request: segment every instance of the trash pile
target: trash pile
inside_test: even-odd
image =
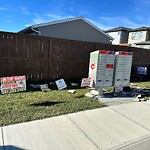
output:
[[[150,89],[143,88],[139,86],[136,84],[131,83],[130,86],[120,87],[114,88],[114,91],[113,91],[109,89],[103,89],[104,94],[100,97],[104,97],[107,98],[109,94],[109,98],[120,97],[120,98],[123,97],[125,98],[126,97],[134,98],[134,101],[137,102],[143,101],[150,100]],[[94,98],[98,99],[100,98],[99,93],[95,88],[90,88],[89,85],[89,79],[87,78],[83,78],[81,82],[81,88],[82,87],[89,87],[87,88],[91,91],[85,94],[85,96],[89,98]],[[58,90],[61,90],[67,88],[67,84],[65,83],[64,79],[61,79],[54,82],[50,82],[50,85],[57,85]],[[42,84],[44,85],[36,84],[38,85],[30,84],[30,86],[34,88],[38,88],[45,92],[49,91],[48,84]],[[77,83],[71,82],[70,85],[71,87],[75,88],[79,86],[80,86],[79,83]],[[68,93],[72,94],[76,93],[76,90],[74,89],[70,89],[69,88]]]
[[[67,86],[64,80],[65,79],[62,79],[58,80],[54,82],[50,82],[49,84],[50,86],[55,85],[57,86],[58,90],[61,90],[67,88]],[[46,92],[51,90],[48,86],[48,84],[30,84],[31,87],[35,89],[39,89],[44,92]]]
[[[85,94],[86,97],[99,99],[100,98],[122,98],[120,97],[125,98],[133,98],[135,102],[146,101],[146,100],[150,100],[150,89],[142,88],[136,85],[131,83],[131,86],[122,87],[122,90],[119,89],[117,92],[115,90],[110,92],[108,89],[108,91],[105,89],[103,89],[104,94],[102,94],[104,95],[100,97],[99,94],[98,90],[97,92],[96,89],[91,89],[91,91]]]
[[[43,92],[47,92],[53,89],[53,87],[54,87],[59,90],[68,89],[68,93],[72,94],[76,93],[76,89],[80,88],[84,88],[84,87],[88,88],[90,92],[86,93],[85,96],[89,98],[94,98],[98,99],[103,97],[106,98],[112,98],[117,97],[115,98],[126,97],[133,97],[135,102],[150,100],[150,89],[144,88],[141,87],[136,84],[130,83],[131,86],[127,86],[123,87],[123,86],[112,88],[104,88],[102,89],[104,94],[102,95],[101,96],[98,90],[90,86],[90,78],[83,78],[82,81],[78,82],[71,82],[66,84],[63,78],[56,81],[45,84],[30,84],[30,87],[34,88],[32,89],[37,89],[42,91]],[[15,84],[12,84],[12,82],[9,84],[7,81],[5,85],[5,80],[0,79],[3,81],[1,85],[1,94],[2,92],[2,91],[7,90],[9,94],[13,89],[14,88],[22,88],[22,82],[20,81],[24,81],[25,89],[26,89],[26,85],[25,76],[21,76],[17,77],[11,77],[3,78],[7,80],[14,79]],[[10,89],[8,85],[9,85],[11,85],[11,91]],[[16,85],[17,85],[17,87],[13,86]],[[3,93],[4,95],[4,92]]]
[[[96,98],[99,94],[99,92],[95,90],[92,90],[84,95],[87,97],[92,98]]]

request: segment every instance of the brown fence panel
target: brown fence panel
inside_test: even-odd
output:
[[[39,80],[53,80],[61,78],[68,79],[76,79],[88,76],[89,60],[90,56],[90,52],[97,50],[101,50],[124,51],[130,51],[134,53],[133,62],[133,70],[132,75],[136,75],[136,71],[137,66],[146,66],[150,69],[150,50],[134,48],[130,47],[107,44],[96,43],[68,40],[52,38],[18,34],[5,32],[0,32],[0,77],[6,76],[19,75],[26,75],[28,80],[36,81]]]

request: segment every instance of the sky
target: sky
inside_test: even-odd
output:
[[[31,25],[40,23],[53,21],[76,17],[81,16],[83,17],[98,27],[103,30],[114,28],[120,26],[131,28],[137,28],[143,26],[150,26],[150,0],[123,0],[125,1],[119,0],[0,0],[0,31],[17,32]]]

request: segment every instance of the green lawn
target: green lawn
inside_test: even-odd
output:
[[[57,91],[59,90],[54,90],[47,92],[36,91],[32,92],[25,92],[2,95],[0,95],[0,126],[2,126],[19,123],[23,122],[27,122],[33,120],[41,119],[59,115],[71,113],[85,110],[103,107],[106,105],[102,104],[94,99],[90,99],[84,96],[85,93],[88,92],[88,89],[77,89],[75,94],[71,94],[66,91],[68,90]]]
[[[143,88],[150,89],[150,81],[145,81],[147,82],[133,82],[133,84],[137,84],[139,87]]]
[[[134,82],[133,84],[138,86],[139,87],[143,88],[144,89],[150,89],[150,81],[146,81],[148,82]],[[144,97],[145,100],[149,100],[150,98],[148,97]],[[132,84],[132,86],[133,86],[133,85]]]
[[[98,108],[106,106],[105,105],[97,101],[98,100],[88,98],[83,95],[89,91],[88,89],[76,89],[76,93],[75,94],[71,94],[66,91],[68,90],[57,91],[59,90],[52,90],[48,92],[35,91],[28,89],[28,91],[26,92],[16,93],[10,94],[0,95],[0,126],[2,126],[19,123],[24,122],[32,121],[33,120],[42,119],[54,116],[76,112],[91,109]],[[139,83],[134,83],[141,87],[150,89],[150,82],[137,82]],[[112,88],[108,88],[107,87],[106,92],[112,92]]]

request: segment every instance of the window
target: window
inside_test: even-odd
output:
[[[133,32],[132,35],[132,40],[138,40],[142,38],[143,32]]]

